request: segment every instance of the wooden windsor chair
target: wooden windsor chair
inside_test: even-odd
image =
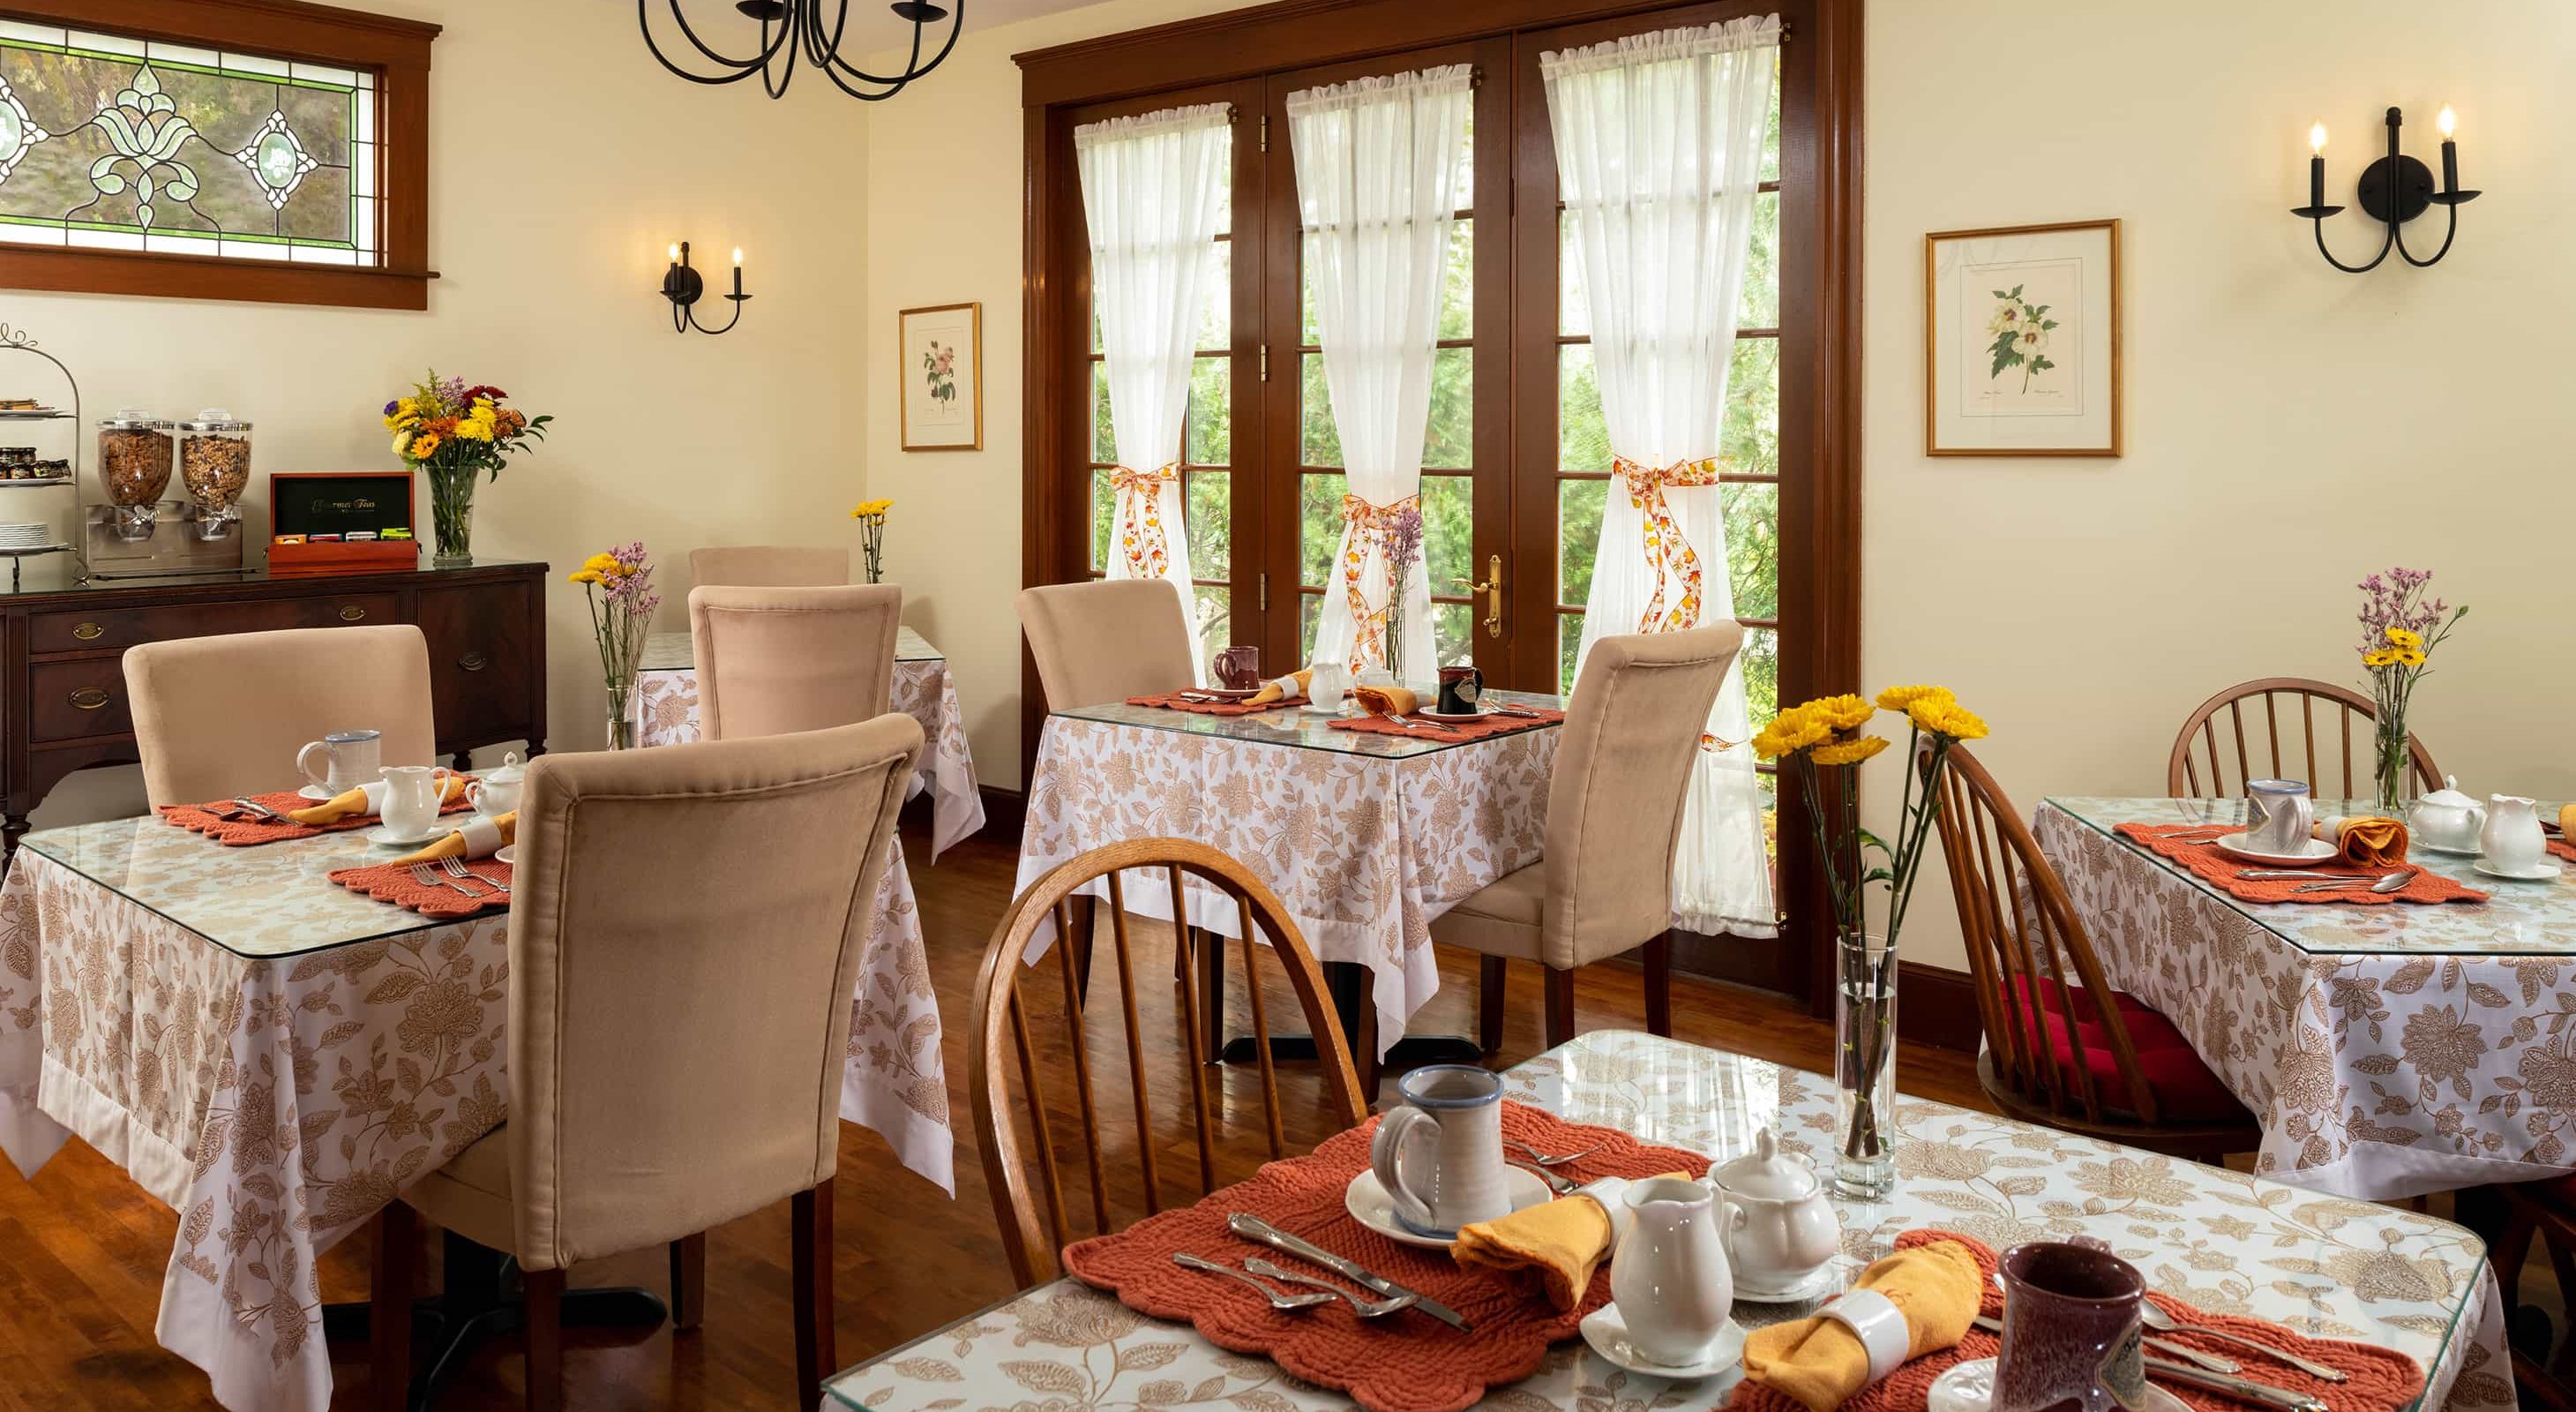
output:
[[[1981,1085],[2002,1112],[2025,1121],[2194,1160],[2210,1161],[2259,1146],[2257,1124],[2165,1016],[2111,986],[2060,878],[2027,827],[1981,763],[1964,747],[1951,748],[1937,822],[1965,940],[1985,1042],[1977,1062]]]
[[[2536,1233],[2542,1243],[2560,1291],[2576,1291],[2576,1177],[2535,1182],[2499,1184],[2492,1189],[2503,1198],[2505,1230],[2490,1247],[2490,1256],[2502,1291],[2506,1326],[2512,1345],[2513,1373],[2525,1406],[2542,1406],[2558,1412],[2576,1412],[2576,1330],[2568,1331],[2553,1354],[2548,1347],[2548,1320],[2536,1310],[2524,1310],[2519,1297],[2520,1276]]]
[[[1295,994],[1320,1053],[1318,1113],[1334,1132],[1358,1125],[1366,1116],[1360,1086],[1319,968],[1279,899],[1249,870],[1217,850],[1183,839],[1157,838],[1110,845],[1067,860],[1024,889],[997,925],[978,977],[969,1061],[970,1092],[984,1168],[1013,1275],[1024,1289],[1058,1274],[1060,1248],[1074,1239],[1056,1133],[1068,1117],[1079,1126],[1080,1161],[1091,1208],[1091,1234],[1102,1234],[1163,1207],[1154,1100],[1175,1097],[1175,1082],[1188,1086],[1201,1195],[1250,1170],[1225,1175],[1215,1120],[1243,1105],[1229,1089],[1244,1077],[1208,1063],[1206,1008],[1216,1004],[1199,951],[1241,945],[1245,1003],[1259,1049],[1258,1088],[1270,1161],[1288,1155],[1259,956],[1269,954]],[[1156,872],[1177,899],[1188,877],[1210,884],[1233,902],[1240,937],[1232,940],[1195,927],[1152,924],[1173,937],[1175,965],[1140,970],[1122,871]],[[1052,920],[1058,939],[1076,934],[1075,893],[1093,880],[1106,880],[1107,959],[1114,965],[1116,1000],[1085,986],[1085,958],[1059,943],[1033,965],[1023,960],[1041,924]],[[1139,1007],[1139,982],[1147,971],[1168,972],[1180,1013],[1156,1043],[1168,1046],[1172,1029],[1184,1039],[1186,1064],[1153,1061]],[[1095,1071],[1123,1059],[1129,1089],[1133,1146],[1108,1147],[1103,1130],[1106,1113],[1094,1093]],[[1124,1046],[1094,1052],[1090,1025],[1098,1013],[1122,1022]],[[1141,1195],[1133,1204],[1111,1190],[1129,1160]],[[1063,1026],[1055,1043],[1042,1049],[1036,1031],[1049,1018]],[[1042,974],[1055,971],[1061,997],[1046,997]],[[1226,1101],[1212,1113],[1211,1089]]]
[[[2246,681],[2223,689],[2196,707],[2179,731],[2168,762],[2168,795],[2175,798],[2230,798],[2242,794],[2247,780],[2256,777],[2257,761],[2268,762],[2267,777],[2277,778],[2298,769],[2315,795],[2329,777],[2324,767],[2339,770],[2340,798],[2367,798],[2373,788],[2372,740],[2377,718],[2374,703],[2352,689],[2313,679],[2281,677]],[[2441,788],[2441,777],[2421,737],[2409,735],[2412,784],[2418,794]],[[2295,706],[2296,747],[2285,757],[2284,702]],[[2259,714],[2252,717],[2255,738],[2249,746],[2249,704],[2259,704]],[[2229,785],[2226,769],[2230,743],[2235,769],[2234,786]],[[2330,737],[2319,735],[2319,714],[2327,714]],[[2330,751],[2321,760],[2320,745]]]

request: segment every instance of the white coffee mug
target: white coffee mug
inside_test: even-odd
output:
[[[1403,1104],[1385,1113],[1372,1141],[1371,1168],[1391,1200],[1396,1221],[1418,1235],[1451,1240],[1459,1227],[1504,1216],[1511,1212],[1499,1126],[1502,1079],[1491,1071],[1468,1065],[1434,1065],[1409,1070],[1395,1084]]]
[[[450,772],[444,767],[420,766],[385,767],[380,771],[386,785],[380,813],[385,827],[395,838],[410,839],[426,837],[436,825],[442,802],[442,787]]]
[[[377,780],[381,759],[381,732],[370,729],[335,731],[302,747],[297,758],[297,766],[310,783],[335,795]],[[317,774],[313,760],[316,751],[326,752],[325,768]]]
[[[2248,848],[2267,854],[2291,855],[2303,852],[2310,839],[2314,820],[2313,805],[2306,782],[2281,779],[2255,779],[2245,784],[2248,809],[2246,835]]]

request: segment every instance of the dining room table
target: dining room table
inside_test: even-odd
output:
[[[1542,858],[1549,783],[1558,744],[1559,697],[1488,689],[1482,696],[1487,709],[1546,712],[1524,728],[1466,739],[1439,730],[1348,729],[1355,712],[1318,712],[1297,705],[1245,714],[1213,714],[1121,701],[1052,711],[1044,723],[1027,798],[1016,889],[1023,890],[1054,867],[1096,847],[1138,838],[1178,837],[1206,844],[1249,866],[1278,896],[1327,976],[1347,1034],[1357,1043],[1359,1008],[1372,1005],[1378,1059],[1393,1055],[1410,1019],[1440,987],[1429,923],[1481,888]],[[1184,887],[1187,924],[1228,937],[1239,935],[1239,912],[1223,893],[1193,877]],[[1169,922],[1179,916],[1163,880],[1141,874],[1125,881],[1123,902],[1131,913]],[[1474,1058],[1473,1042],[1416,1036],[1417,1058]],[[1094,882],[1086,892],[1106,897],[1106,883]]]
[[[925,732],[925,751],[907,788],[907,800],[928,792],[933,798],[931,860],[984,826],[986,817],[953,675],[944,654],[909,626],[898,628],[891,692],[892,709],[915,717]],[[692,635],[687,632],[649,633],[637,667],[637,741],[644,747],[693,742],[700,738],[699,697]]]
[[[2023,1242],[2098,1238],[2140,1271],[2151,1288],[2212,1314],[2261,1318],[2308,1337],[2355,1341],[2406,1354],[2425,1378],[2414,1406],[2465,1411],[2515,1406],[2499,1291],[2477,1234],[2412,1210],[2362,1202],[1903,1095],[1895,1109],[1897,1186],[1881,1201],[1832,1200],[1843,1228],[1832,1284],[1839,1288],[1911,1230],[1959,1233],[1998,1251]],[[1181,1405],[1287,1412],[1349,1407],[1348,1396],[1289,1376],[1267,1359],[1218,1347],[1189,1322],[1153,1319],[1078,1279],[1059,1277],[852,1366],[827,1382],[822,1412],[945,1412],[959,1408],[1044,1408],[1054,1412]],[[1765,1128],[1789,1151],[1817,1161],[1830,1152],[1835,1098],[1830,1078],[1723,1051],[1629,1031],[1593,1031],[1505,1071],[1505,1096],[1572,1123],[1594,1125],[1724,1162],[1752,1150]],[[1572,1340],[1554,1347],[1530,1377],[1488,1390],[1480,1405],[1504,1412],[1630,1412],[1723,1405],[1724,1389],[1624,1372]],[[1734,1317],[1749,1328],[1815,1312],[1825,1293],[1799,1304],[1736,1302]]]
[[[420,1177],[437,1169],[507,1118],[508,911],[439,920],[334,883],[332,872],[401,856],[348,831],[232,848],[154,816],[97,822],[27,834],[0,884],[0,1151],[29,1178],[72,1136],[87,1142],[180,1216],[155,1324],[159,1343],[207,1372],[216,1402],[237,1412],[325,1412],[332,1392],[315,1261]],[[889,868],[852,1003],[839,1113],[885,1137],[903,1166],[953,1193],[952,1148],[938,1009],[919,927]]]
[[[2436,1191],[2559,1177],[2576,1170],[2576,865],[2562,865],[2541,881],[2510,881],[2477,872],[2474,858],[2411,843],[2407,863],[2486,894],[2485,900],[2429,904],[2243,900],[2117,831],[2121,825],[2243,825],[2245,801],[2051,796],[2037,809],[2032,834],[2060,876],[2110,983],[2166,1016],[2262,1127],[2256,1172],[2302,1187],[2384,1202]],[[2317,800],[2319,818],[2378,813],[2368,801]]]

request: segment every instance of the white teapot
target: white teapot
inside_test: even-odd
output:
[[[2458,790],[2455,776],[2445,776],[2443,789],[2421,796],[2406,810],[2405,821],[2414,840],[2438,850],[2467,854],[2479,851],[2480,834],[2485,822],[2485,810],[2473,798]]]
[[[1821,1181],[1807,1160],[1782,1150],[1771,1128],[1758,1130],[1752,1152],[1711,1168],[1706,1181],[1724,1195],[1730,1208],[1728,1247],[1738,1293],[1753,1297],[1786,1295],[1828,1265],[1840,1249],[1840,1222]]]

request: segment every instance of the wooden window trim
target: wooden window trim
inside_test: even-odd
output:
[[[383,153],[384,265],[368,268],[153,252],[0,244],[0,287],[102,294],[199,298],[408,310],[426,310],[428,285],[438,275],[428,267],[428,76],[439,25],[292,0],[0,0],[0,17],[377,72]]]

